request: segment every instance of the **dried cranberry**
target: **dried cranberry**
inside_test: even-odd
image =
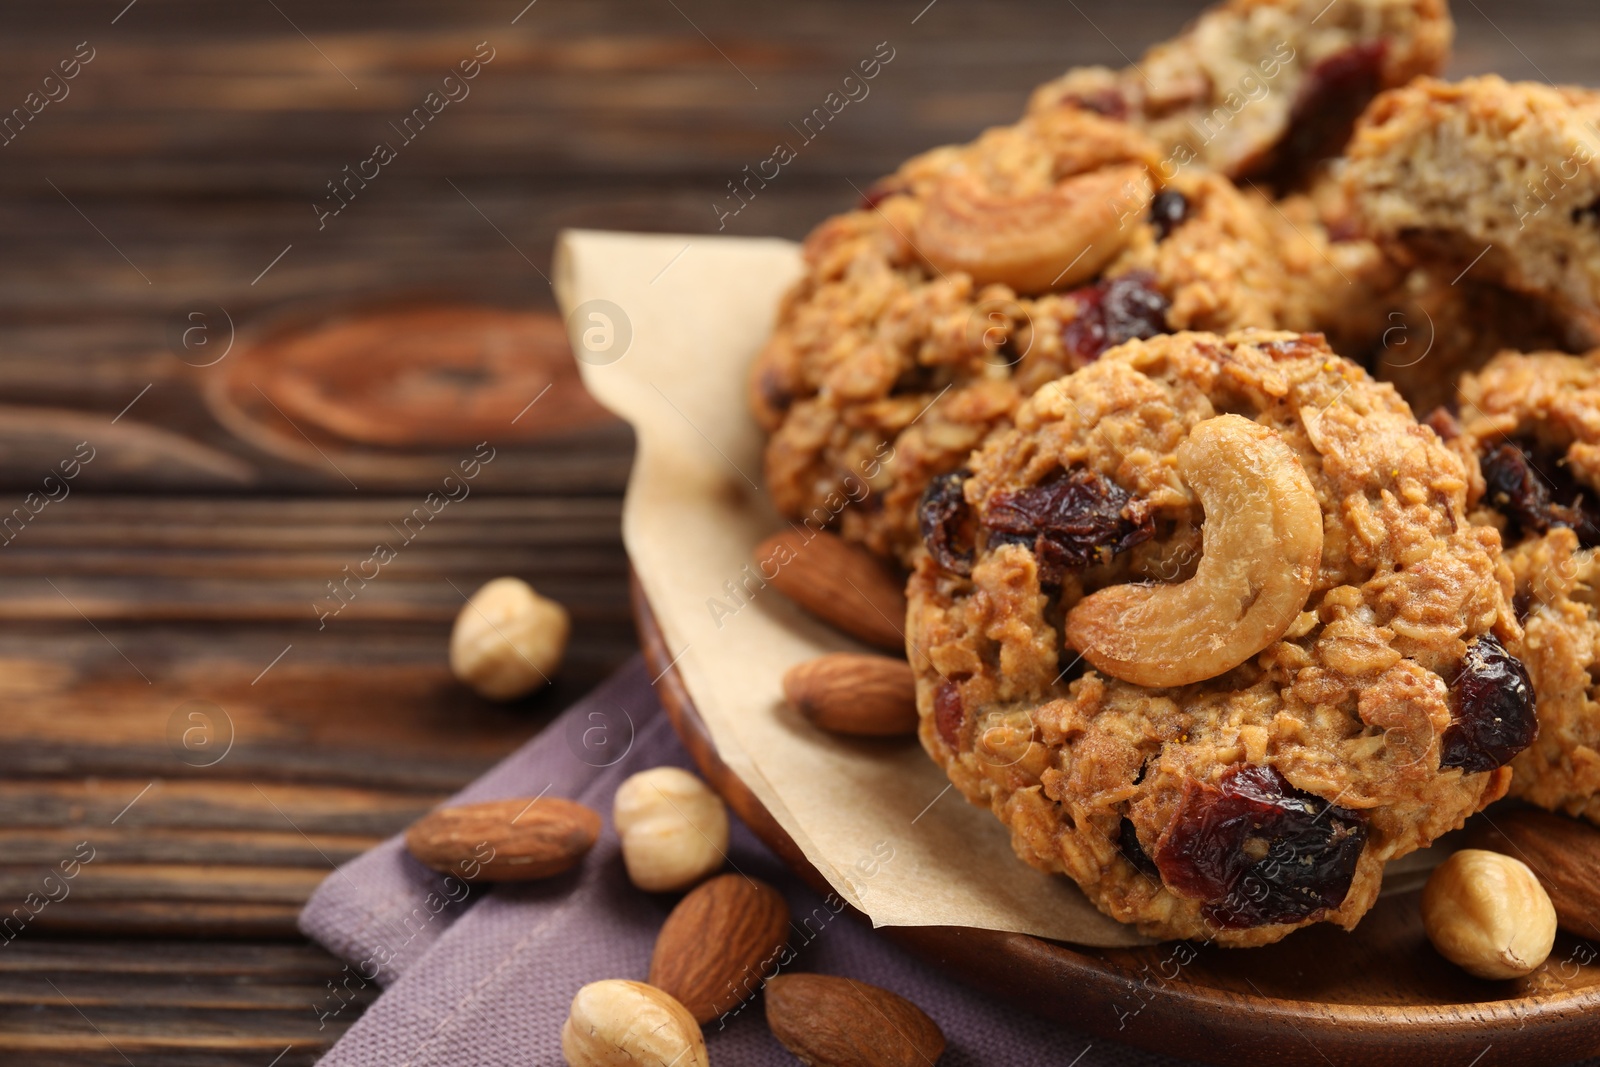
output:
[[[1178,812],[1158,843],[1155,861],[1165,884],[1173,891],[1204,901],[1203,915],[1221,927],[1235,928],[1300,921],[1321,911],[1339,907],[1348,892],[1368,833],[1364,815],[1292,787],[1274,768],[1243,765],[1226,773],[1217,786],[1187,780]]]
[[[1423,420],[1424,424],[1433,429],[1443,441],[1448,442],[1455,440],[1461,435],[1461,426],[1458,419],[1448,408],[1441,406],[1436,408]]]
[[[1129,112],[1128,102],[1121,90],[1111,86],[1107,86],[1090,92],[1074,94],[1062,98],[1062,103],[1118,120],[1125,119]]]
[[[1553,527],[1566,527],[1574,530],[1581,545],[1586,548],[1600,546],[1600,512],[1592,501],[1597,494],[1579,485],[1568,473],[1560,457],[1549,454],[1535,456],[1533,447],[1503,440],[1481,456],[1480,463],[1487,487],[1486,500],[1510,520],[1513,537],[1524,533],[1543,534]]]
[[[992,543],[1020,543],[1029,546],[1038,561],[1041,583],[1058,585],[1065,571],[1101,562],[1150,538],[1154,532],[1154,517],[1149,505],[1098,473],[1085,468],[1064,469],[1031,487],[995,494],[986,504],[982,520]]]
[[[1125,817],[1120,822],[1118,838],[1118,848],[1120,853],[1127,862],[1140,872],[1155,877],[1159,877],[1159,871],[1156,864],[1145,851],[1138,839],[1136,829],[1132,821]]]
[[[1339,154],[1352,133],[1356,119],[1382,87],[1382,70],[1388,47],[1387,41],[1377,40],[1356,44],[1326,57],[1311,67],[1292,107],[1286,134],[1274,152],[1268,180],[1282,191],[1302,185],[1316,163]]]
[[[1062,333],[1065,350],[1081,365],[1091,362],[1109,349],[1130,340],[1150,338],[1166,331],[1166,314],[1171,304],[1157,287],[1154,275],[1146,271],[1135,271],[1072,292],[1079,306],[1078,314]]]
[[[882,201],[890,196],[905,192],[906,188],[903,182],[894,178],[886,178],[873,183],[860,198],[857,209],[863,211],[874,210]]]
[[[793,404],[795,397],[786,377],[769,367],[764,369],[758,379],[758,388],[761,400],[771,411],[779,413],[786,412]]]
[[[924,492],[918,507],[919,522],[922,539],[934,561],[946,571],[964,576],[970,574],[973,555],[973,528],[971,510],[964,497],[963,484],[971,472],[960,470],[934,479]]]
[[[1183,193],[1174,189],[1164,189],[1153,198],[1149,217],[1158,241],[1164,240],[1188,218],[1189,202]]]
[[[940,682],[935,691],[934,702],[934,714],[936,730],[947,746],[953,750],[957,749],[965,716],[964,704],[956,683],[948,678]]]
[[[1257,346],[1262,352],[1275,359],[1288,361],[1293,360],[1324,357],[1330,354],[1324,335],[1320,333],[1304,333],[1285,340],[1275,340],[1260,342]],[[1221,357],[1222,351],[1213,345],[1206,345],[1208,351]]]
[[[1452,722],[1441,739],[1441,768],[1458,767],[1469,773],[1492,770],[1506,764],[1537,737],[1536,696],[1525,667],[1491,634],[1484,634],[1469,645],[1461,669],[1451,686]]]

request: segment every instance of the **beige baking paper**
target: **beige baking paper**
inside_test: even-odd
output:
[[[915,742],[856,742],[822,733],[786,709],[779,684],[788,667],[826,652],[862,648],[798,610],[771,587],[749,595],[737,587],[756,543],[784,526],[760,490],[762,436],[744,403],[747,368],[770,332],[779,299],[801,270],[797,246],[788,241],[568,231],[557,242],[555,285],[589,391],[635,428],[639,446],[624,505],[623,532],[627,549],[682,677],[724,762],[745,782],[841,896],[881,926],[948,925],[1007,931],[1101,947],[1147,944],[1135,931],[1100,914],[1068,879],[1040,874],[1015,857],[1005,828],[987,812],[966,803]]]

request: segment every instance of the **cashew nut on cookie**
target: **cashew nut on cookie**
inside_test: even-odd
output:
[[[1315,492],[1296,456],[1274,431],[1238,415],[1225,415],[1198,423],[1176,452],[1178,471],[1204,508],[1203,554],[1193,578],[1173,585],[1115,585],[1084,598],[1067,614],[1066,641],[1104,674],[1147,687],[1179,686],[1217,676],[1243,663],[1279,639],[1304,607],[1319,569],[1323,538],[1322,518]]]
[[[1154,192],[1149,169],[1144,163],[1128,163],[1070,177],[1041,192],[1007,196],[987,190],[976,176],[965,174],[946,178],[932,194],[917,229],[917,249],[939,271],[966,271],[977,284],[1002,283],[1022,294],[1072,288],[1093,279],[1124,248],[1133,230],[1131,222],[1145,218]]]

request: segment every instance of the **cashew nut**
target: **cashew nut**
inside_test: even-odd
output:
[[[1204,509],[1203,554],[1194,577],[1176,585],[1115,585],[1084,598],[1067,614],[1066,638],[1098,671],[1146,687],[1178,686],[1220,675],[1246,661],[1283,635],[1307,601],[1319,568],[1323,539],[1322,516],[1314,488],[1295,455],[1274,431],[1235,414],[1199,422],[1176,452],[1178,472],[1197,495]]]
[[[931,193],[917,228],[916,246],[923,256],[940,271],[964,271],[978,284],[1002,283],[1023,294],[1076,287],[1094,278],[1123,249],[1133,233],[1133,222],[1146,217],[1154,191],[1149,169],[1144,163],[1125,163],[1075,175],[1043,191],[1020,195],[1000,195],[986,188],[976,174],[958,173],[943,180]]]

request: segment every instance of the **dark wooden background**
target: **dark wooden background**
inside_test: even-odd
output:
[[[273,0],[77,0],[0,5],[0,115],[7,114],[85,42],[94,60],[0,152],[0,514],[8,514],[81,439],[98,451],[78,481],[0,549],[0,921],[86,840],[96,856],[21,932],[0,941],[0,1063],[299,1064],[312,1062],[357,1014],[359,1001],[323,1027],[318,1017],[339,964],[295,935],[296,911],[330,867],[394,832],[527,737],[634,650],[617,518],[632,445],[626,429],[604,421],[506,445],[469,500],[451,508],[325,630],[310,605],[471,448],[379,452],[330,442],[314,457],[230,433],[205,397],[229,362],[198,370],[175,356],[168,324],[196,308],[224,309],[244,339],[276,321],[379,300],[468,301],[548,313],[551,239],[567,225],[713,233],[725,191],[885,40],[895,59],[724,231],[797,237],[907,155],[1015,117],[1031,86],[1074,64],[1117,61],[1176,29],[1199,5],[1189,0],[934,0],[784,0],[458,0],[452,3]],[[503,572],[523,575],[573,609],[575,637],[558,687],[517,707],[490,707],[450,683],[444,648],[462,591]],[[1580,0],[1458,0],[1458,72],[1590,81],[1600,26]],[[320,232],[311,205],[482,41],[495,51],[465,100],[451,105]],[[213,704],[233,747],[214,767],[194,767],[171,744],[168,725],[193,700]],[[261,433],[292,441],[291,429],[262,416]]]

